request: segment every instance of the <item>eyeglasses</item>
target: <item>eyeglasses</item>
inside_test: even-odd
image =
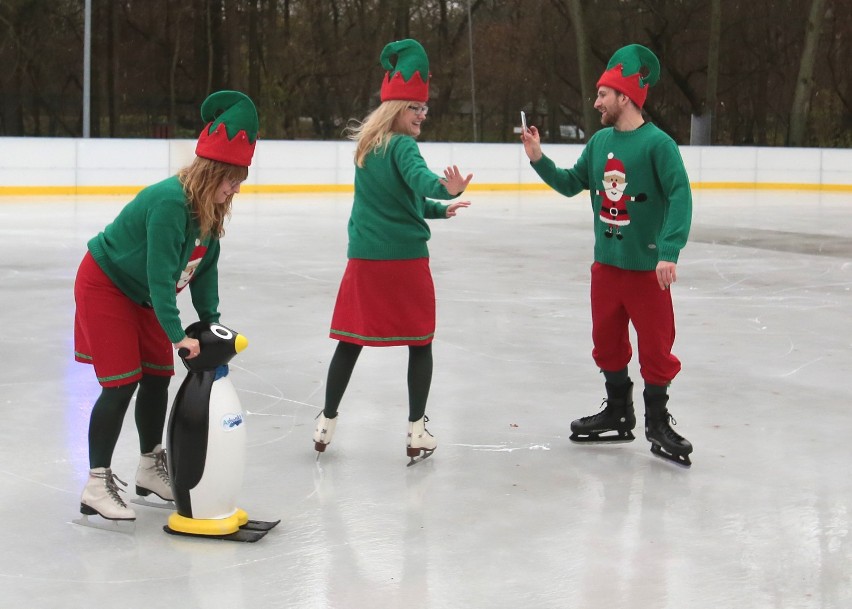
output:
[[[417,115],[422,115],[424,116],[428,114],[429,109],[428,105],[417,106],[413,106],[409,105],[408,109],[412,111]]]
[[[228,181],[228,182],[230,189],[233,190],[237,188],[242,182],[242,180],[234,179],[232,179]]]

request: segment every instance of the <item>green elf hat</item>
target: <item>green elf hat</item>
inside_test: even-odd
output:
[[[615,52],[609,62],[606,70],[597,83],[597,87],[606,86],[614,89],[626,95],[641,109],[644,105],[649,88],[658,82],[660,75],[660,67],[659,60],[652,51],[641,45],[634,44],[623,47]]]
[[[386,72],[381,88],[381,101],[398,100],[425,102],[429,99],[429,82],[430,78],[428,58],[424,49],[418,41],[411,39],[405,39],[386,44],[380,56],[381,63]],[[398,56],[395,65],[390,62],[393,55]]]
[[[254,104],[249,97],[238,91],[223,90],[214,93],[207,97],[201,107],[201,116],[206,125],[199,136],[195,152],[197,156],[239,166],[250,166],[255,148],[258,130],[258,115]]]

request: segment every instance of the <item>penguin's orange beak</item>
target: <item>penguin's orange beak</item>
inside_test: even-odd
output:
[[[240,334],[238,334],[235,340],[235,347],[236,353],[239,353],[243,350],[248,346],[248,341],[246,337]]]

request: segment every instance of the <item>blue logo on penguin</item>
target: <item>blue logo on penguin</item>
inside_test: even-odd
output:
[[[231,431],[236,429],[243,424],[243,417],[241,413],[236,414],[226,414],[222,419],[222,427],[224,431]]]

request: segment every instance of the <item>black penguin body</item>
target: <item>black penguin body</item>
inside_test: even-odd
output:
[[[168,466],[174,492],[177,515],[183,519],[214,520],[232,517],[237,511],[236,496],[241,487],[245,460],[245,426],[239,399],[226,373],[222,376],[226,364],[248,344],[246,338],[220,324],[208,324],[197,322],[186,329],[187,336],[200,340],[200,353],[197,357],[183,361],[188,373],[178,391],[172,407],[167,435]]]

